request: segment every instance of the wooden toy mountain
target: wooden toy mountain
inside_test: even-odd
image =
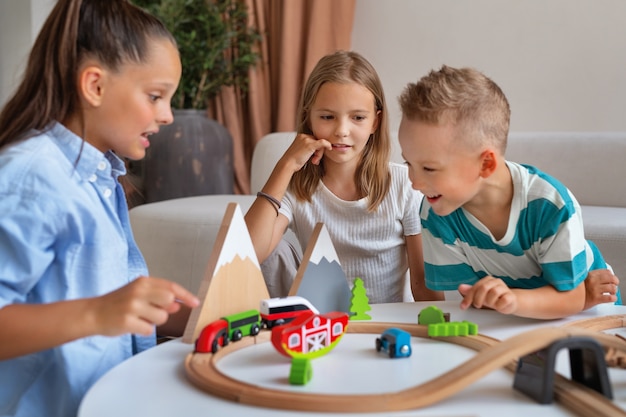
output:
[[[192,311],[183,335],[182,341],[186,343],[193,343],[206,325],[224,316],[240,312],[259,308],[260,300],[270,298],[252,242],[239,205],[235,203],[229,203],[215,241],[200,288],[197,295],[202,303]]]
[[[298,295],[307,299],[322,313],[337,311],[350,313],[352,293],[327,229],[323,223],[317,223],[310,238],[301,263],[289,293],[289,295]]]
[[[215,241],[201,285],[197,295],[201,302],[199,306],[192,310],[182,340],[186,343],[194,343],[202,329],[210,323],[227,315],[258,308],[261,300],[270,298],[241,209],[237,203],[229,203]],[[318,223],[314,230],[293,283],[289,295],[299,295],[308,299],[322,314],[333,311],[350,312],[350,307],[352,294],[327,230],[323,223]]]

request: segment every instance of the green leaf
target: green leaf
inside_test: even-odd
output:
[[[216,96],[223,86],[235,86],[245,93],[249,87],[248,71],[258,63],[260,58],[257,47],[263,37],[257,29],[248,25],[248,9],[244,0],[132,0],[135,4],[147,10],[162,20],[175,38],[180,52],[183,70],[179,87],[172,103],[176,108],[206,108],[210,100]]]

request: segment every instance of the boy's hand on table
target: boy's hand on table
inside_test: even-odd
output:
[[[514,314],[518,309],[517,297],[514,293],[502,280],[489,276],[481,279],[473,285],[461,284],[458,288],[459,293],[463,296],[460,306],[461,310],[465,310],[471,306],[478,308],[487,308],[495,310],[503,314]]]
[[[585,286],[585,301],[584,310],[592,307],[598,304],[605,303],[614,303],[617,299],[617,292],[619,283],[619,279],[609,269],[597,269],[589,272],[584,282]]]

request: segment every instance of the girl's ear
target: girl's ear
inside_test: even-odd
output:
[[[382,112],[381,110],[377,110],[375,120],[374,122],[370,133],[372,134],[376,132],[378,129],[380,124],[380,120]]]
[[[491,149],[487,149],[481,153],[480,158],[481,166],[479,174],[482,178],[486,178],[492,175],[495,171],[497,167],[498,163],[495,151]]]
[[[94,65],[83,67],[79,74],[79,83],[78,87],[79,96],[85,101],[88,106],[99,107],[102,101],[104,89],[104,72],[102,68]]]

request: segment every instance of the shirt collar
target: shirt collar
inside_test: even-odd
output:
[[[124,161],[111,151],[103,153],[58,122],[51,127],[50,132],[58,147],[75,167],[76,172],[83,178],[88,178],[96,173],[98,166],[101,162],[106,163],[109,170],[114,178],[126,174],[126,170]]]
[[[108,160],[112,167],[112,175],[116,178],[120,176],[125,175],[127,172],[124,161],[113,152],[108,150],[104,155],[107,160]]]

